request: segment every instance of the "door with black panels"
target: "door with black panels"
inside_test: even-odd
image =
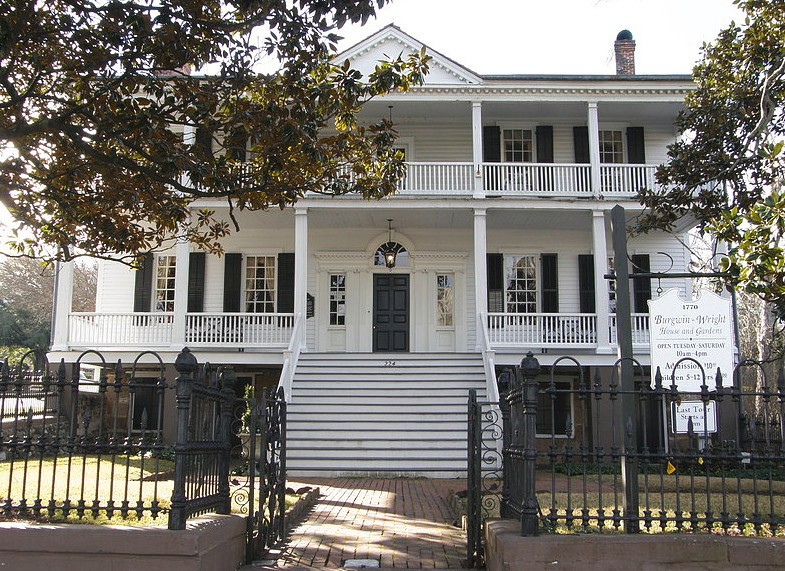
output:
[[[374,274],[373,307],[373,352],[409,352],[409,274]]]

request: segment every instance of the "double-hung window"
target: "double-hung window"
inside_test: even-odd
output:
[[[534,153],[533,132],[529,129],[502,129],[502,145],[504,156],[504,162],[533,162]]]
[[[245,284],[245,311],[249,313],[274,313],[276,306],[276,271],[275,256],[247,256],[246,261]]]
[[[538,257],[534,255],[511,255],[505,257],[506,295],[506,312],[511,313],[537,313],[537,265]]]
[[[600,163],[624,163],[624,154],[622,132],[621,130],[599,130]]]
[[[154,310],[157,312],[174,312],[175,289],[176,257],[172,255],[161,255],[157,257],[153,297],[154,301]]]

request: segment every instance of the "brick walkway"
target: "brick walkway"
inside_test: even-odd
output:
[[[292,530],[286,546],[274,564],[264,567],[327,569],[341,568],[350,559],[365,559],[378,560],[380,568],[460,568],[466,554],[466,535],[455,525],[457,517],[446,503],[450,492],[466,489],[465,479],[374,479],[346,478],[307,480],[290,486],[300,485],[319,486],[321,490],[320,500],[306,520]]]

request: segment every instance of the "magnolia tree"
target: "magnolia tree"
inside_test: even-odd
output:
[[[701,230],[728,244],[729,254],[721,268],[730,274],[732,284],[771,303],[778,317],[785,316],[785,196],[782,189],[785,173],[783,142],[785,135],[785,5],[782,0],[735,0],[747,17],[742,24],[732,24],[720,33],[714,42],[704,46],[703,57],[692,73],[698,88],[686,98],[686,110],[678,116],[677,125],[684,137],[669,148],[669,162],[657,171],[657,180],[663,187],[642,192],[640,198],[648,210],[641,218],[638,230],[667,229],[684,216],[693,216]]]
[[[19,237],[11,243],[17,254],[69,259],[78,254],[127,259],[162,246],[180,234],[207,251],[221,252],[221,240],[237,226],[232,212],[290,206],[307,191],[336,195],[355,193],[370,198],[391,194],[404,173],[403,159],[393,149],[396,133],[388,121],[363,126],[356,118],[361,105],[371,98],[420,84],[428,66],[424,53],[380,63],[367,78],[346,64],[333,64],[338,28],[349,22],[364,22],[388,0],[149,0],[141,3],[110,0],[40,0],[2,4],[0,11],[0,185],[0,199],[18,222]],[[201,198],[225,201],[229,209],[228,221],[205,208],[194,212],[189,205]],[[211,72],[191,75],[191,69]]]

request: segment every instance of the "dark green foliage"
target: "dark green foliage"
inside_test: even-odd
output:
[[[704,56],[692,72],[698,88],[686,98],[687,109],[678,117],[677,126],[686,137],[669,147],[669,162],[658,170],[657,179],[666,189],[643,191],[639,197],[648,210],[641,219],[638,230],[645,231],[655,228],[670,228],[684,216],[693,216],[701,228],[730,245],[729,256],[721,268],[732,275],[732,281],[745,290],[775,304],[778,315],[785,316],[785,195],[782,191],[785,162],[783,143],[785,136],[785,0],[734,0],[746,12],[746,21],[739,25],[734,23],[720,33],[714,42],[704,47]]]

